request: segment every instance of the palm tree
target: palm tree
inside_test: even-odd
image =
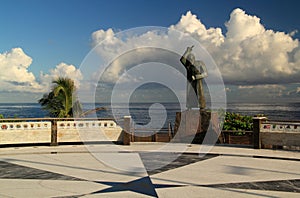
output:
[[[61,109],[63,108],[62,104],[59,98],[54,96],[53,92],[51,91],[50,93],[46,94],[43,95],[43,99],[42,97],[38,102],[40,103],[44,110],[48,111],[50,117],[58,117],[60,110]]]
[[[55,87],[54,85],[53,92],[55,97],[61,97],[62,108],[60,110],[58,117],[68,117],[72,116],[72,106],[73,92],[75,92],[75,88],[74,81],[68,78],[67,78],[60,77],[52,82],[56,84]]]
[[[55,80],[51,83],[54,83],[53,89],[50,93],[46,94],[38,101],[44,109],[48,111],[50,116],[53,117],[65,118],[76,117],[83,117],[95,112],[102,110],[106,110],[106,108],[104,107],[100,107],[90,110],[83,112],[81,103],[77,100],[75,96],[76,88],[73,80],[69,78],[60,77]]]
[[[75,99],[74,94],[76,90],[76,88],[72,79],[63,77],[60,77],[53,81],[54,85],[55,84],[52,90],[49,94],[45,94],[38,102],[42,105],[44,109],[48,111],[51,117],[57,117],[64,118],[73,117],[73,109],[79,115],[82,113],[81,106],[78,100],[73,100]]]

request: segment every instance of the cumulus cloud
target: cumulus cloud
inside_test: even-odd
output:
[[[125,38],[119,37],[113,29],[101,30],[96,31],[92,34],[93,46],[102,43],[98,49],[101,53],[103,61],[111,64],[109,68],[107,69],[103,80],[107,82],[114,82],[133,65],[150,62],[161,62],[168,65],[177,65],[179,70],[179,57],[190,43],[186,41],[187,45],[182,45],[182,41],[191,36],[202,44],[203,47],[207,50],[218,66],[226,84],[231,85],[236,85],[237,89],[227,88],[226,91],[233,94],[237,91],[245,94],[250,92],[255,94],[259,92],[277,96],[291,90],[286,90],[284,84],[299,83],[300,73],[300,49],[298,39],[293,38],[298,31],[297,29],[289,33],[276,31],[270,29],[266,29],[261,22],[259,17],[250,15],[241,9],[235,9],[231,13],[228,21],[224,21],[226,28],[222,30],[220,27],[208,27],[195,15],[189,11],[183,15],[177,23],[168,27],[166,32],[158,32],[150,28],[146,31],[140,34],[134,34]],[[42,72],[38,78],[30,71],[30,66],[32,62],[32,58],[25,53],[21,48],[14,48],[7,52],[0,53],[0,82],[1,84],[0,91],[15,91],[43,93],[49,90],[53,79],[59,76],[69,77],[75,80],[76,86],[80,86],[80,80],[83,79],[83,74],[73,65],[65,63],[61,63],[51,70]],[[175,54],[161,50],[154,50],[150,48],[140,48],[140,46],[152,46],[156,44],[168,49],[175,49]],[[197,53],[197,45],[194,49],[197,59],[202,58],[205,62],[206,55]],[[124,80],[140,81],[137,77],[128,75]],[[210,77],[215,74],[215,68],[208,68]],[[114,59],[121,54],[122,58]],[[132,53],[130,53],[132,49],[136,50]],[[293,91],[298,93],[300,89]],[[84,76],[86,79],[91,76]]]
[[[188,11],[185,15],[182,16],[178,23],[169,27],[169,31],[164,35],[156,34],[156,32],[151,30],[144,34],[125,40],[115,37],[115,33],[112,29],[95,31],[92,35],[94,43],[104,42],[102,47],[110,57],[113,57],[119,50],[125,46],[135,46],[144,45],[151,42],[161,42],[168,46],[171,42],[167,42],[168,39],[172,40],[172,45],[183,51],[183,46],[176,46],[176,40],[184,39],[184,36],[173,34],[172,30],[176,30],[184,33],[184,35],[191,36],[199,41],[211,55],[219,67],[225,83],[238,85],[245,84],[269,84],[294,83],[299,81],[300,73],[300,54],[299,41],[292,37],[297,31],[290,33],[280,32],[268,29],[266,29],[257,16],[251,16],[239,8],[232,11],[230,15],[230,19],[225,23],[226,27],[225,33],[218,27],[206,27],[197,16]],[[118,64],[114,69],[116,78],[122,70],[122,64]]]
[[[280,83],[286,83],[297,82],[299,77],[300,71],[299,62],[293,54],[297,53],[299,50],[299,43],[297,39],[293,39],[289,34],[282,32],[276,32],[272,30],[266,30],[257,17],[248,15],[242,9],[236,9],[231,13],[229,21],[226,23],[227,31],[225,39],[219,50],[213,55],[221,69],[225,80],[230,83],[241,83],[246,82],[247,84]]]
[[[58,64],[55,68],[50,70],[48,74],[41,73],[40,76],[41,81],[45,88],[46,86],[48,90],[50,86],[52,81],[57,78],[60,77],[67,77],[73,80],[76,87],[79,87],[80,85],[80,80],[84,79],[79,69],[77,69],[74,65],[70,65],[62,62],[63,63]]]
[[[181,46],[176,42],[177,36],[170,33],[166,35],[159,30],[149,29],[145,28],[142,33],[136,35],[128,36],[125,40],[122,36],[129,34],[135,34],[134,30],[123,34],[120,36],[111,29],[106,31],[102,30],[97,31],[92,34],[93,42],[100,57],[100,61],[95,63],[103,62],[105,69],[105,75],[103,75],[101,81],[113,83],[120,79],[120,76],[125,73],[129,69],[134,66],[145,63],[154,62],[164,63],[165,64],[178,66],[181,55],[181,53],[185,50],[186,46]],[[127,78],[122,78],[124,82],[139,81],[139,76],[132,76],[128,75]],[[170,48],[179,49],[179,53],[171,51],[165,50]],[[95,72],[95,74],[102,73],[103,71]],[[93,78],[98,78],[98,75]],[[101,66],[100,70],[104,68]]]
[[[189,12],[181,18],[180,22],[175,27],[182,31],[190,33],[202,43],[210,53],[221,70],[225,82],[232,84],[244,84],[287,83],[298,82],[300,75],[300,59],[299,44],[298,40],[291,37],[297,32],[295,31],[291,34],[266,29],[261,23],[258,17],[249,15],[240,9],[234,9],[230,15],[230,19],[226,23],[227,32],[223,35],[218,28],[206,28],[196,17]],[[189,19],[193,23],[188,23]]]
[[[224,43],[224,39],[225,39],[223,34],[221,28],[212,28],[214,27],[206,28],[206,27],[196,15],[194,15],[189,11],[184,15],[182,15],[180,21],[175,25],[170,26],[170,29],[174,29],[183,32],[187,33],[191,36],[192,36],[201,42],[209,51],[213,51],[223,43]]]
[[[0,90],[3,91],[9,91],[13,92],[16,91],[39,92],[44,88],[38,83],[33,73],[28,70],[28,69],[32,62],[32,58],[25,54],[21,48],[14,48],[7,52],[0,54],[0,71],[1,69],[0,77],[0,81],[1,85]]]
[[[59,76],[65,77],[69,77],[75,81],[75,85],[79,87],[79,82],[82,78],[81,72],[74,65],[70,65],[63,63],[58,64],[55,68],[50,70],[49,73],[45,74],[42,71],[38,79],[29,69],[32,62],[32,58],[25,53],[21,48],[14,48],[7,52],[0,53],[0,71],[1,69],[0,78],[1,87],[0,85],[0,91],[10,92],[14,92],[42,93],[49,91],[52,81]]]
[[[295,30],[289,33],[289,35],[293,37],[294,36],[298,33],[298,30]]]

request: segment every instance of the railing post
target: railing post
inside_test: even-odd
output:
[[[56,146],[58,145],[57,138],[57,121],[55,120],[51,120],[51,141],[50,145],[52,146]]]
[[[131,116],[124,116],[124,124],[123,139],[123,144],[126,145],[130,145],[131,139],[131,133],[130,128],[131,130]]]
[[[172,126],[170,121],[168,124],[168,133],[169,141],[171,141],[172,137]]]
[[[157,140],[157,132],[154,131],[154,134],[152,134],[151,139],[152,142],[156,142]]]
[[[264,120],[267,118],[265,117],[253,117],[253,143],[254,149],[261,149],[261,141],[260,132],[261,124],[262,120]]]
[[[135,142],[135,128],[134,127],[135,126],[131,127],[130,134],[130,142]],[[131,125],[130,124],[130,126],[131,126]]]

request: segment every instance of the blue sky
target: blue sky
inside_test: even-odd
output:
[[[75,66],[77,69],[86,55],[92,49],[92,33],[98,30],[106,30],[110,28],[115,32],[141,26],[158,26],[167,27],[177,24],[181,17],[189,11],[199,19],[207,28],[212,27],[218,27],[222,29],[222,33],[226,35],[226,28],[225,24],[230,18],[230,13],[236,8],[241,8],[247,15],[256,16],[260,19],[261,24],[267,29],[282,32],[288,34],[296,30],[300,30],[300,13],[298,9],[300,6],[300,2],[296,0],[263,0],[253,0],[249,1],[245,0],[238,1],[230,0],[223,1],[219,0],[207,0],[203,1],[191,0],[154,0],[150,1],[144,0],[130,0],[121,1],[111,0],[107,1],[95,0],[47,0],[43,1],[37,0],[2,0],[0,8],[0,55],[9,52],[15,48],[21,48],[26,55],[33,60],[25,70],[31,72],[39,82],[40,72],[47,74],[57,66],[62,63]],[[28,93],[23,93],[24,97],[28,97],[28,101],[33,101],[41,94],[35,91],[36,97],[30,98]],[[1,92],[8,92],[3,88],[0,93],[0,102],[4,102],[9,98],[1,96]],[[296,93],[298,86],[297,81],[287,83],[292,83]],[[295,32],[292,37],[295,40],[300,38],[300,34]],[[280,84],[285,82],[276,83],[272,82],[272,86]],[[286,91],[293,92],[292,88],[288,87]],[[227,89],[233,91],[237,87]],[[234,93],[229,97],[236,97]],[[239,88],[252,88],[243,86]],[[265,85],[262,83],[260,88]],[[15,92],[21,92],[16,89]]]

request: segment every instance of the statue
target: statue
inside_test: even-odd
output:
[[[205,109],[206,105],[203,88],[202,81],[203,78],[207,77],[207,70],[205,65],[203,61],[197,60],[196,62],[195,57],[195,56],[192,52],[192,48],[195,46],[190,46],[192,47],[188,47],[183,55],[180,60],[181,62],[185,67],[187,71],[187,78],[188,82],[187,89],[187,97],[186,106],[188,109],[195,108]],[[197,97],[195,99],[195,93]]]

